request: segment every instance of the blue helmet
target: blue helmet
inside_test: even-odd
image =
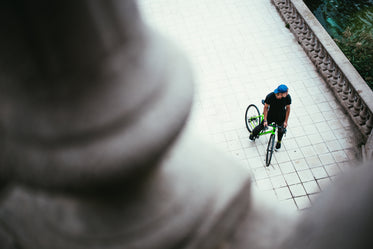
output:
[[[284,93],[288,91],[288,87],[286,85],[282,84],[278,86],[274,91],[275,94],[280,93]]]

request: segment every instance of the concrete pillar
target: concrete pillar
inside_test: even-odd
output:
[[[0,90],[0,180],[1,184],[0,215],[0,248],[48,249],[141,248],[220,248],[231,243],[236,228],[247,215],[251,201],[250,178],[246,171],[240,171],[229,158],[225,158],[184,129],[193,98],[193,77],[185,57],[169,42],[146,27],[142,21],[135,1],[9,1],[0,2]]]

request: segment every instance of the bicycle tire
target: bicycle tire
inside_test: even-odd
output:
[[[247,130],[251,133],[254,128],[258,125],[260,124],[260,115],[261,115],[257,106],[253,104],[250,104],[247,108],[245,114],[245,122]]]
[[[266,166],[268,167],[270,165],[274,149],[275,134],[271,134],[271,135],[268,142],[266,156]]]

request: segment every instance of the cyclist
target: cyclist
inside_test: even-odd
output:
[[[267,95],[264,101],[264,107],[263,114],[264,118],[262,122],[253,130],[249,137],[251,140],[255,140],[255,139],[260,132],[270,124],[273,122],[282,127],[278,129],[278,140],[276,144],[276,149],[281,149],[281,143],[284,133],[285,129],[288,125],[288,120],[290,113],[291,97],[288,93],[288,88],[285,84],[281,84],[272,92]]]

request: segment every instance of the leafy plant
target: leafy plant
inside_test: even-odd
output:
[[[373,0],[303,0],[312,11],[316,17],[326,30],[334,39],[343,52],[367,83],[373,90],[373,4]]]
[[[347,27],[342,36],[335,40],[337,44],[341,49],[349,60],[371,88],[373,90],[373,33],[366,31],[352,32],[350,27]]]

